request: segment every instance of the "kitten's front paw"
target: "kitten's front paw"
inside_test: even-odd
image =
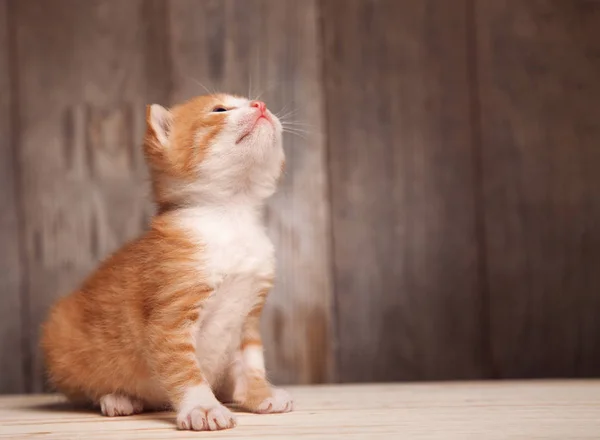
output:
[[[293,400],[290,394],[286,391],[282,389],[276,388],[272,388],[272,396],[267,398],[261,402],[258,406],[256,410],[257,413],[265,414],[272,413],[282,413],[289,412],[293,410]]]
[[[227,429],[235,427],[236,421],[234,416],[229,409],[222,405],[218,405],[210,408],[200,407],[196,407],[185,413],[179,413],[177,416],[177,428],[183,430],[206,431],[213,431]]]

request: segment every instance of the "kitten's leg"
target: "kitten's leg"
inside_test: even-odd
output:
[[[235,385],[233,399],[246,410],[257,413],[275,413],[288,412],[293,409],[293,401],[291,397],[285,390],[272,387],[266,377],[262,342],[260,336],[260,317],[262,310],[262,303],[249,315],[244,326],[240,351],[232,372]]]
[[[153,328],[149,328],[149,339],[152,356],[153,369],[177,412],[177,428],[187,430],[217,430],[235,427],[235,419],[232,413],[217,400],[209,384],[205,381],[196,356],[193,335],[199,318],[198,305],[209,295],[210,291],[177,292],[161,299],[159,307],[153,312],[152,321]]]
[[[143,411],[143,403],[139,400],[130,398],[124,395],[115,393],[106,395],[100,398],[99,402],[100,404],[102,414],[109,417],[120,416],[127,416],[140,413]]]

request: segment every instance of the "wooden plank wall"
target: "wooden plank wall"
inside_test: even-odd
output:
[[[0,289],[0,393],[44,390],[44,379],[37,347],[38,327],[52,301],[73,288],[102,257],[144,228],[152,211],[140,148],[144,106],[151,101],[168,105],[212,89],[262,96],[272,108],[302,123],[300,136],[285,135],[288,169],[279,193],[267,206],[266,217],[279,257],[278,285],[270,299],[264,322],[267,364],[276,383],[291,383],[515,377],[592,376],[600,374],[600,240],[600,124],[596,116],[600,93],[600,1],[441,0],[137,0],[0,0]]]
[[[326,100],[328,108],[329,165],[331,186],[335,284],[337,289],[341,380],[354,381],[368,377],[389,380],[403,380],[482,377],[482,352],[486,335],[478,330],[483,326],[478,274],[472,164],[473,152],[469,114],[469,88],[466,57],[466,1],[371,1],[352,0],[341,2],[324,2]]]
[[[600,1],[478,1],[475,13],[477,25],[477,59],[481,105],[483,200],[491,321],[491,343],[497,372],[500,377],[571,376],[600,375],[600,155]]]
[[[24,339],[22,334],[27,322],[21,320],[24,316],[21,300],[23,275],[21,255],[19,227],[19,213],[20,209],[17,191],[19,167],[17,163],[15,144],[17,127],[14,113],[12,89],[15,83],[11,82],[14,70],[8,68],[11,64],[9,45],[9,20],[7,0],[0,0],[0,208],[0,296],[1,300],[0,313],[0,373],[0,393],[14,393],[24,390],[25,380],[23,364],[29,352],[28,348],[23,352]]]

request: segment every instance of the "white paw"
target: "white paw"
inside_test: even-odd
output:
[[[109,417],[120,416],[126,416],[139,413],[143,411],[143,406],[142,402],[136,399],[131,399],[126,396],[118,394],[109,394],[104,396],[100,400],[100,405],[102,414]]]
[[[271,413],[280,413],[289,412],[293,410],[293,401],[291,395],[286,391],[282,389],[274,388],[272,391],[273,395],[262,402],[257,408],[256,412],[264,414]]]
[[[177,414],[177,428],[183,430],[206,431],[213,431],[232,428],[236,425],[236,421],[234,415],[229,409],[222,405],[218,405],[210,408],[196,407],[188,412]]]

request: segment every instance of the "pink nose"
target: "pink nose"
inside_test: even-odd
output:
[[[258,108],[261,112],[263,114],[267,113],[266,112],[266,105],[264,102],[255,100],[250,103],[250,106],[253,107]]]

